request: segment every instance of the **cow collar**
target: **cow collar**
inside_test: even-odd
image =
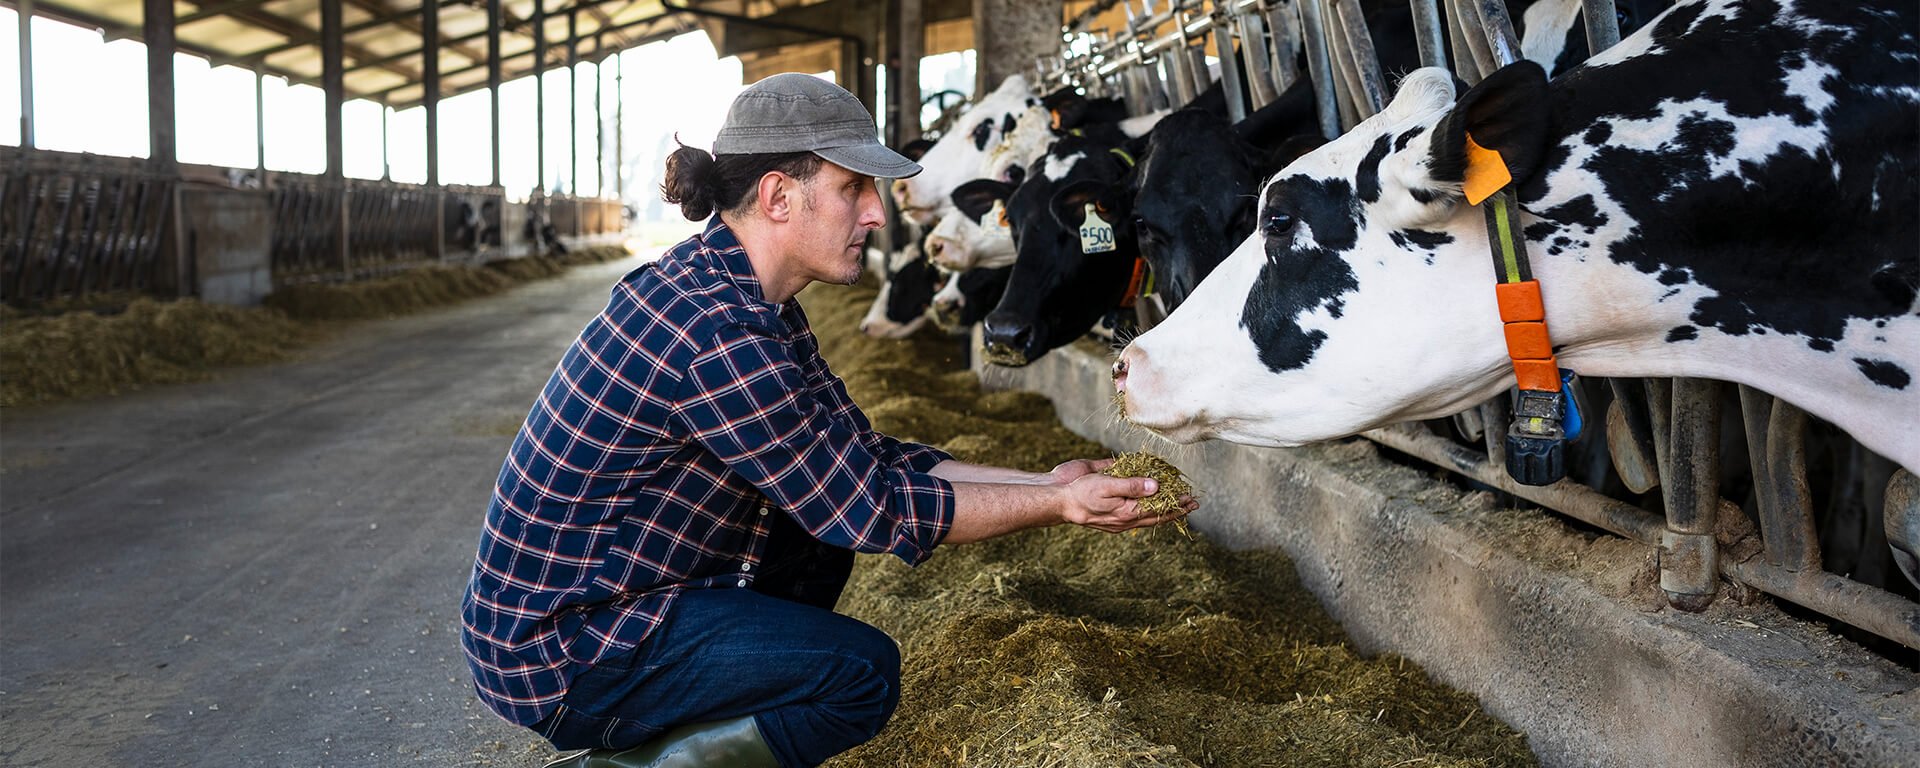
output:
[[[1118,302],[1119,309],[1132,309],[1137,300],[1152,295],[1155,289],[1154,276],[1144,256],[1140,254],[1137,248],[1129,280]],[[1132,155],[1121,147],[1113,147],[1108,149],[1109,154],[1119,161],[1128,169],[1135,167],[1136,162]],[[1096,205],[1092,213],[1105,222],[1107,211],[1103,206]]]
[[[1496,280],[1496,296],[1508,354],[1515,376],[1518,390],[1505,440],[1507,472],[1518,482],[1528,485],[1548,485],[1565,477],[1564,444],[1579,437],[1582,430],[1581,413],[1572,390],[1575,374],[1559,369],[1546,323],[1540,284],[1532,276],[1523,238],[1516,236],[1520,209],[1509,187],[1512,177],[1500,153],[1479,146],[1469,134],[1466,139],[1468,161],[1464,189],[1468,202],[1484,210]]]

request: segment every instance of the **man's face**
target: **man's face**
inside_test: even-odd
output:
[[[830,162],[823,162],[818,172],[805,184],[800,208],[795,212],[793,253],[813,280],[849,286],[858,281],[865,263],[864,252],[867,234],[884,225],[884,212],[874,178],[856,173]]]

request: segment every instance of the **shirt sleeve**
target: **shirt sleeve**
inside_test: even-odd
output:
[[[903,443],[886,437],[887,447],[869,444],[870,431],[851,419],[836,418],[831,404],[812,394],[802,367],[787,344],[763,328],[738,323],[721,330],[712,346],[692,360],[676,400],[675,413],[691,438],[748,481],[822,542],[861,552],[893,554],[912,565],[927,559],[951,527],[955,499],[951,483],[916,470],[930,455],[901,450],[898,462],[885,455]]]

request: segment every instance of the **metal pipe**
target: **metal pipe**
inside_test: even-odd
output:
[[[1772,504],[1762,508],[1761,521],[1768,561],[1791,571],[1818,570],[1821,566],[1820,544],[1815,529],[1806,474],[1804,433],[1808,417],[1804,411],[1784,400],[1774,398],[1767,422],[1765,456],[1767,484],[1755,486],[1760,493],[1772,497]]]
[[[1260,17],[1252,12],[1235,16],[1241,48],[1242,60],[1246,66],[1249,89],[1253,109],[1257,110],[1276,100],[1279,92],[1274,85],[1274,73],[1263,30],[1259,28]]]
[[[1419,56],[1422,66],[1446,68],[1447,59],[1441,15],[1435,0],[1410,0],[1414,28]]]
[[[1616,8],[1614,0],[1583,0],[1582,15],[1585,33],[1589,48],[1589,56],[1596,55],[1619,43],[1620,35]]]
[[[1324,22],[1328,24],[1332,36],[1328,38],[1327,43],[1332,69],[1337,78],[1338,105],[1341,117],[1342,132],[1350,130],[1370,113],[1361,103],[1364,89],[1360,84],[1354,61],[1346,49],[1345,35],[1339,32],[1341,25],[1340,15],[1335,5],[1331,1],[1321,4],[1320,11]]]
[[[439,183],[438,111],[440,84],[440,63],[439,6],[434,2],[421,2],[422,67],[423,107],[424,112],[426,185],[436,187]],[[440,259],[444,255],[436,251],[435,258]]]
[[[1320,125],[1324,138],[1333,139],[1341,134],[1341,121],[1330,56],[1327,46],[1327,39],[1320,11],[1320,0],[1301,0],[1300,10],[1302,25],[1302,34],[1307,52],[1308,74],[1313,83]]]
[[[1672,606],[1693,613],[1709,606],[1717,589],[1717,544],[1713,536],[1719,503],[1718,453],[1720,405],[1717,382],[1705,379],[1685,378],[1673,380],[1670,413],[1670,445],[1664,465],[1667,473],[1663,480],[1667,526],[1662,536],[1660,565],[1662,586]]]
[[[491,186],[501,186],[501,144],[500,93],[503,77],[501,55],[501,0],[487,0],[486,8],[487,18],[487,86],[490,98],[490,150]]]
[[[579,196],[580,181],[578,171],[578,93],[579,89],[577,13],[570,11],[566,15],[567,38],[566,42],[568,95],[567,102],[568,154],[569,162],[566,174],[568,193]],[[580,234],[575,230],[574,235]]]
[[[1470,85],[1499,68],[1493,56],[1483,22],[1480,16],[1477,0],[1447,0],[1451,9],[1457,14],[1457,26],[1455,30],[1458,38],[1465,41],[1476,67],[1476,77],[1466,80]]]
[[[1516,483],[1500,467],[1474,451],[1437,436],[1398,426],[1368,431],[1362,436],[1460,475],[1646,545],[1656,545],[1665,529],[1662,521],[1650,512],[1609,498],[1592,489],[1565,479],[1549,486],[1526,486]],[[1719,571],[1733,580],[1916,649],[1920,649],[1920,606],[1899,596],[1821,571],[1794,573],[1756,558],[1740,561],[1720,559]]]
[[[1378,58],[1370,33],[1357,0],[1335,0],[1335,18],[1344,37],[1346,51],[1359,88],[1356,92],[1356,106],[1364,107],[1362,117],[1368,117],[1384,108],[1386,101],[1386,87],[1379,69]]]
[[[1296,0],[1279,0],[1267,11],[1266,20],[1274,41],[1272,55],[1274,66],[1276,89],[1282,93],[1300,79],[1299,62],[1302,47],[1300,31],[1302,23]]]
[[[545,29],[545,0],[533,0],[531,22],[534,28],[534,63],[531,70],[535,88],[535,129],[536,178],[535,193],[529,216],[536,216],[545,211],[540,201],[547,192],[545,137],[545,94],[544,73],[546,68],[547,48]]]
[[[35,0],[20,0],[17,12],[20,95],[21,149],[33,150],[37,145],[34,110],[31,19],[35,16]]]
[[[1508,14],[1504,0],[1479,0],[1477,11],[1496,68],[1514,63],[1522,59],[1520,44],[1511,19]]]
[[[174,58],[174,8],[172,0],[143,0],[143,35],[146,43],[150,160],[164,164],[177,164]]]
[[[265,74],[256,70],[255,86],[256,110],[256,139],[257,155],[256,170],[261,173],[260,182],[264,189],[266,181],[264,175],[265,170],[266,142],[266,110],[264,102],[264,86]]]
[[[344,94],[343,41],[341,32],[342,20],[340,0],[320,0],[322,39],[322,71],[325,111],[325,151],[328,177],[337,180],[343,178],[343,153],[342,146],[343,128],[341,110]],[[341,258],[345,258],[345,245],[341,244]],[[343,241],[345,231],[343,218],[341,233]]]

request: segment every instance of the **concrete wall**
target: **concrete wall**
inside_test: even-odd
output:
[[[1221,443],[1175,446],[1117,420],[1109,402],[1109,360],[1099,353],[1070,347],[1050,354],[1025,369],[986,369],[981,376],[988,385],[1039,391],[1052,398],[1066,427],[1119,451],[1146,448],[1182,466],[1205,495],[1205,506],[1189,523],[1213,540],[1235,548],[1281,548],[1291,556],[1301,579],[1365,652],[1403,654],[1446,683],[1478,695],[1489,712],[1529,735],[1531,746],[1547,766],[1664,766],[1752,768],[1771,766],[1920,766],[1920,676],[1778,611],[1762,596],[1745,605],[1725,598],[1701,615],[1675,612],[1660,598],[1652,549],[1616,537],[1576,532],[1545,511],[1498,509],[1487,494],[1470,494],[1418,470],[1386,462],[1367,441],[1290,450],[1257,449]]]
[[[270,197],[260,191],[188,187],[180,191],[180,221],[185,231],[180,241],[185,249],[194,289],[191,293],[210,304],[255,305],[272,290],[271,255],[274,219]]]

